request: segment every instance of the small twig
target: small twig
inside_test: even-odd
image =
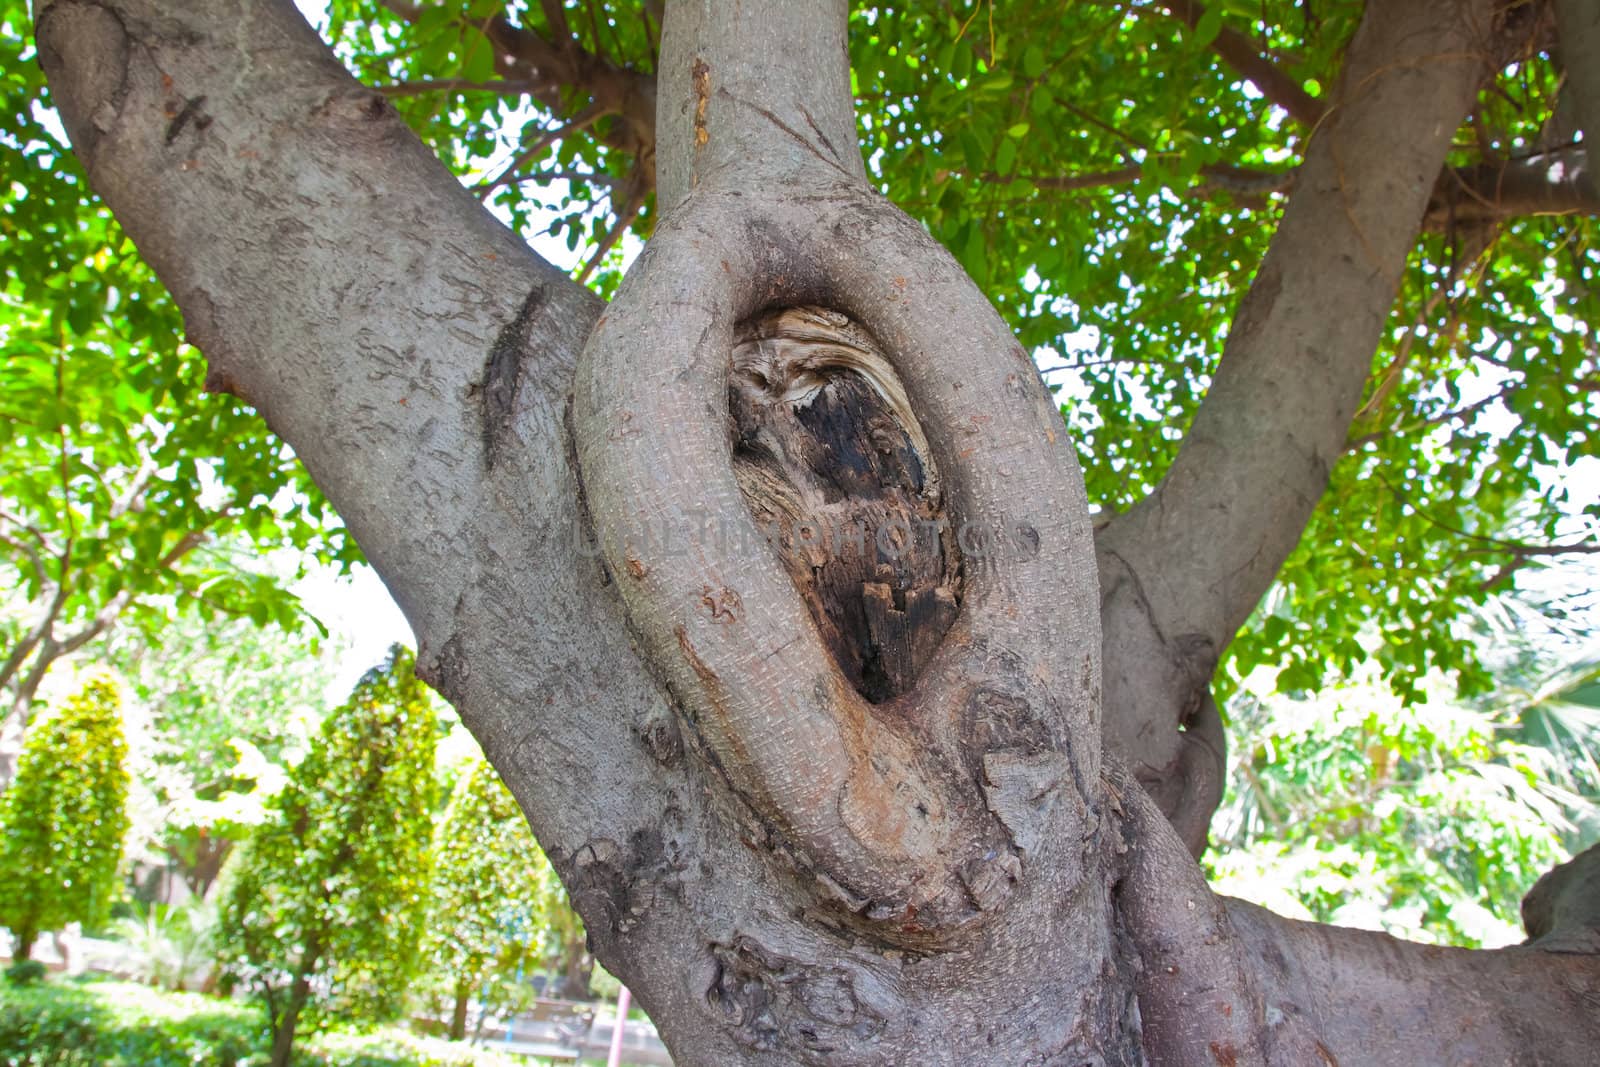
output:
[[[1569,544],[1536,544],[1508,540],[1465,530],[1440,520],[1415,504],[1409,495],[1397,488],[1380,471],[1374,475],[1394,496],[1409,506],[1428,523],[1448,533],[1480,543],[1484,548],[1464,550],[1472,554],[1484,554],[1494,552],[1506,552],[1522,560],[1546,556],[1600,554],[1600,540],[1587,539]]]
[[[527,80],[504,80],[478,81],[456,78],[437,78],[393,83],[376,87],[376,91],[390,98],[399,98],[420,95],[430,92],[489,92],[505,95],[522,95],[533,91],[538,86],[535,82]]]
[[[35,578],[41,585],[48,583],[48,578],[41,556],[35,546],[13,538],[0,532],[0,543],[27,557]]]
[[[645,195],[637,191],[631,195],[611,227],[577,276],[577,280],[581,283],[586,282],[590,276],[630,226],[644,205]]]
[[[1498,400],[1502,400],[1513,392],[1517,382],[1510,382],[1494,393],[1461,408],[1448,411],[1402,427],[1398,426],[1373,431],[1348,440],[1345,447],[1345,451],[1354,451],[1367,444],[1397,433],[1408,434],[1451,422],[1463,422]]]
[[[546,132],[524,151],[518,154],[502,171],[496,178],[477,187],[481,199],[485,199],[497,189],[511,182],[513,176],[532,160],[549,148],[552,144],[573,133],[581,131],[594,123],[605,113],[600,104],[590,106],[567,123]]]

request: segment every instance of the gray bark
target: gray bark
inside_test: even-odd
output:
[[[352,82],[286,1],[40,0],[37,37],[53,95],[91,179],[176,297],[220,387],[255,403],[333,500],[414,626],[421,670],[456,706],[520,801],[585,921],[600,960],[631,987],[681,1064],[1278,1063],[1428,1060],[1415,1012],[1492,1061],[1529,1039],[1523,1022],[1478,1008],[1483,989],[1526,1004],[1574,1005],[1595,997],[1593,956],[1461,954],[1443,964],[1464,1000],[1407,992],[1430,972],[1433,951],[1335,930],[1305,930],[1214,897],[1168,822],[1100,742],[1096,608],[1083,491],[1045,393],[1005,327],[927,235],[864,187],[845,98],[842,0],[681,3],[670,11],[661,90],[663,222],[612,309],[602,308],[483,212],[375,94]],[[1315,145],[1301,191],[1240,323],[1193,443],[1156,501],[1101,536],[1107,620],[1120,620],[1106,632],[1114,658],[1146,642],[1203,666],[1250,608],[1321,490],[1327,444],[1380,324],[1442,150],[1477,81],[1453,6],[1412,1],[1375,6],[1351,56],[1343,104]],[[770,557],[727,553],[697,526],[699,513],[748,525],[726,440],[728,352],[738,321],[775,303],[821,303],[864,325],[890,359],[947,483],[946,507],[1008,549],[972,558],[959,619],[911,692],[866,707],[820,650],[786,575]],[[629,540],[638,514],[684,537],[676,552]],[[1309,317],[1282,294],[1323,293],[1332,309]],[[1325,253],[1315,291],[1295,251]],[[1595,1019],[1575,1012],[1574,1029],[1593,1045]],[[1556,1041],[1549,1062],[1581,1062]]]
[[[1559,51],[1565,70],[1566,81],[1562,89],[1563,98],[1569,98],[1587,149],[1593,146],[1600,130],[1600,6],[1590,0],[1554,0]],[[1594,184],[1591,175],[1587,185],[1592,195]]]

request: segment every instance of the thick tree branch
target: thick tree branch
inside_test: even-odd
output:
[[[938,945],[982,926],[1010,894],[1034,892],[1053,875],[1025,842],[1056,834],[995,819],[1007,803],[936,770],[961,761],[982,762],[990,789],[1037,773],[1029,793],[1062,793],[1049,818],[1080,834],[1097,773],[1100,746],[1088,695],[1095,669],[1086,502],[1056,411],[1009,330],[924,229],[870,191],[853,131],[843,0],[726,0],[671,9],[663,43],[661,198],[668,214],[585,349],[572,412],[577,453],[600,540],[644,647],[684,704],[689,721],[744,804],[794,845],[797,861],[864,915],[877,939]],[[961,633],[892,704],[879,709],[841,673],[789,575],[770,554],[738,550],[760,540],[731,458],[726,413],[736,330],[770,308],[818,304],[884,346],[873,382],[929,457],[922,486],[937,484],[940,507],[1025,549],[969,550]],[[1009,754],[959,741],[970,715],[968,681],[981,675],[1040,726],[1027,770]],[[670,553],[639,518],[678,534],[688,551]],[[728,534],[710,539],[694,516],[709,504]],[[764,361],[760,379],[786,396],[788,379]],[[670,436],[618,430],[673,420]],[[836,354],[806,373],[819,374],[839,361]]]
[[[457,579],[418,563],[417,556],[443,561],[424,530],[400,531],[378,516],[408,496],[425,506],[416,488],[432,480],[469,494],[482,479],[484,430],[465,408],[442,417],[429,399],[472,394],[495,334],[534,293],[548,349],[571,353],[593,309],[593,301],[482,211],[403,125],[381,97],[355,83],[287,4],[248,4],[230,18],[223,5],[203,5],[181,17],[215,24],[190,43],[157,30],[174,6],[130,4],[120,10],[64,2],[41,4],[38,19],[41,56],[69,131],[93,183],[177,298],[191,336],[209,356],[211,388],[235,392],[257,406],[296,450],[378,565],[433,573],[448,605]],[[407,349],[393,349],[390,339],[401,322],[415,329]],[[283,66],[255,64],[249,56],[271,52]],[[293,89],[283,90],[282,70],[295,73]],[[341,362],[318,360],[319,352],[341,352]],[[334,246],[342,250],[334,261],[318,258]],[[439,244],[442,227],[456,242]]]
[[[1600,142],[1600,6],[1589,0],[1555,0],[1556,26],[1559,53],[1565,70],[1566,82],[1561,92],[1571,100],[1586,146]]]
[[[1288,191],[1293,185],[1295,169],[1275,171],[1219,164],[1202,166],[1197,173],[1206,180],[1184,190],[1200,196],[1221,192],[1240,197],[1254,198]],[[986,182],[1002,184],[1015,180],[1027,181],[1037,189],[1051,191],[1073,191],[1124,186],[1138,182],[1148,171],[1147,165],[1130,165],[1119,169],[1066,175],[1003,175],[987,172],[980,177]]]
[[[1600,215],[1600,193],[1584,148],[1568,148],[1519,160],[1492,162],[1445,170],[1437,182],[1424,219],[1426,228],[1438,230],[1469,223],[1495,222],[1535,215]]]
[[[811,914],[818,886],[776,860],[782,837],[727,803],[706,766],[686,753],[678,715],[639,658],[616,601],[615,580],[589,552],[564,427],[575,352],[599,313],[598,303],[526,250],[435,162],[375,93],[354,84],[284,0],[55,1],[40,12],[40,50],[57,101],[94,186],[107,200],[176,297],[219,385],[250,397],[307,464],[399,601],[419,638],[418,670],[451,699],[513,791],[583,917],[600,959],[638,994],[681,1063],[777,1063],[791,1049],[864,1048],[882,1062],[944,1062],[978,1020],[996,1019],[1019,1060],[1023,1044],[1080,1042],[1061,1004],[1081,996],[1073,970],[1051,970],[1043,997],[985,960],[1053,957],[1092,969],[1111,952],[1105,923],[1069,924],[1043,880],[1033,889],[1039,922],[1019,926],[1006,952],[969,951],[921,961],[869,952],[841,959],[835,927]],[[1086,846],[1063,834],[1048,849],[1070,857]],[[615,425],[617,434],[673,431],[640,421]],[[977,882],[986,897],[1003,881]]]
[[[1198,712],[1203,687],[1221,653],[1272,581],[1325,488],[1330,467],[1342,449],[1403,269],[1455,130],[1467,114],[1489,66],[1492,4],[1487,0],[1442,4],[1411,0],[1371,6],[1347,52],[1337,103],[1312,138],[1276,237],[1234,322],[1217,375],[1171,469],[1154,493],[1099,532],[1106,642],[1107,730],[1116,749],[1147,754],[1150,773],[1160,778],[1179,758],[1179,734],[1171,734],[1170,752],[1150,743],[1149,711],[1189,720]]]
[[[1268,992],[1262,1028],[1274,1053],[1271,1063],[1379,1065],[1422,1062],[1445,1064],[1536,1063],[1577,1065],[1591,1062],[1600,1031],[1593,1005],[1600,996],[1600,956],[1519,947],[1490,951],[1423,945],[1400,940],[1387,934],[1284,919],[1252,904],[1224,898],[1228,923],[1258,984]]]
[[[379,87],[387,95],[402,96],[431,91],[488,91],[529,95],[564,124],[586,115],[587,119],[563,133],[591,128],[600,117],[615,116],[623,120],[598,134],[598,141],[635,158],[640,182],[647,191],[654,188],[655,82],[653,75],[619,66],[600,54],[584,49],[570,29],[562,3],[541,0],[541,10],[549,27],[549,39],[530,28],[514,25],[503,11],[472,25],[495,50],[495,65],[503,80],[484,83],[453,79],[430,80]],[[416,22],[422,9],[406,0],[383,0],[385,7],[405,22]],[[538,178],[537,174],[519,177],[514,172],[538,154],[527,150],[492,187]],[[548,140],[540,140],[540,150],[548,145]]]
[[[1136,544],[1141,558],[1159,544],[1158,558],[1188,562],[1152,592],[1209,638],[1220,652],[1270,583],[1325,486],[1329,465],[1340,451],[1425,207],[1427,191],[1487,69],[1489,4],[1396,4],[1371,8],[1350,48],[1338,107],[1314,140],[1277,234],[1233,326],[1217,376],[1171,471],[1153,495],[1105,532],[1107,545]]]
[[[582,48],[567,26],[560,4],[546,5],[546,10],[556,9],[551,21],[553,40],[547,40],[535,31],[515,25],[502,13],[484,23],[483,32],[496,51],[496,67],[506,80],[524,81],[533,86],[529,94],[557,116],[568,120],[592,110],[599,116],[615,116],[622,121],[611,125],[598,137],[605,145],[634,156],[644,188],[655,187],[656,85],[653,75],[621,67],[602,56]],[[575,108],[571,102],[570,89],[577,89],[580,100]]]
[[[1282,108],[1303,127],[1312,128],[1320,121],[1324,113],[1323,103],[1304,89],[1298,81],[1279,69],[1261,54],[1249,38],[1224,25],[1209,46],[1221,59],[1253,84],[1268,100]],[[1206,8],[1196,0],[1173,0],[1165,5],[1172,14],[1194,29],[1206,14]]]
[[[1570,147],[1526,158],[1445,169],[1438,178],[1423,221],[1424,228],[1437,231],[1460,225],[1540,215],[1600,215],[1600,196],[1584,148]],[[1210,196],[1220,193],[1248,200],[1292,192],[1300,167],[1275,170],[1215,164],[1202,167],[1197,173],[1203,180],[1173,191],[1181,195]],[[1135,164],[1115,169],[1060,175],[982,173],[976,177],[988,184],[1005,184],[1020,180],[1047,192],[1079,192],[1134,185],[1148,173],[1148,166]]]

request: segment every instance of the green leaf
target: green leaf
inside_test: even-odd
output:
[[[1205,11],[1197,22],[1192,32],[1192,39],[1196,47],[1201,48],[1209,47],[1218,36],[1222,28],[1222,9],[1220,4],[1214,3]]]
[[[1024,51],[1022,61],[1022,68],[1024,73],[1028,78],[1033,79],[1040,77],[1044,72],[1046,65],[1046,60],[1043,50],[1036,44],[1030,44]]]

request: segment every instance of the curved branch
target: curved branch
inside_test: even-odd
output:
[[[1249,38],[1224,25],[1209,46],[1225,62],[1254,85],[1270,101],[1283,109],[1300,124],[1308,128],[1315,127],[1324,115],[1324,105],[1295,79],[1279,69],[1261,54]],[[1196,0],[1173,0],[1166,5],[1171,13],[1194,29],[1207,13],[1205,7]]]
[[[1370,6],[1349,51],[1338,103],[1313,140],[1269,252],[1233,324],[1216,377],[1171,470],[1151,495],[1101,532],[1102,549],[1113,549],[1142,575],[1148,603],[1167,632],[1203,634],[1220,654],[1273,579],[1325,489],[1330,467],[1342,450],[1409,251],[1415,241],[1436,174],[1488,68],[1491,3],[1475,0],[1467,7],[1418,1]]]

